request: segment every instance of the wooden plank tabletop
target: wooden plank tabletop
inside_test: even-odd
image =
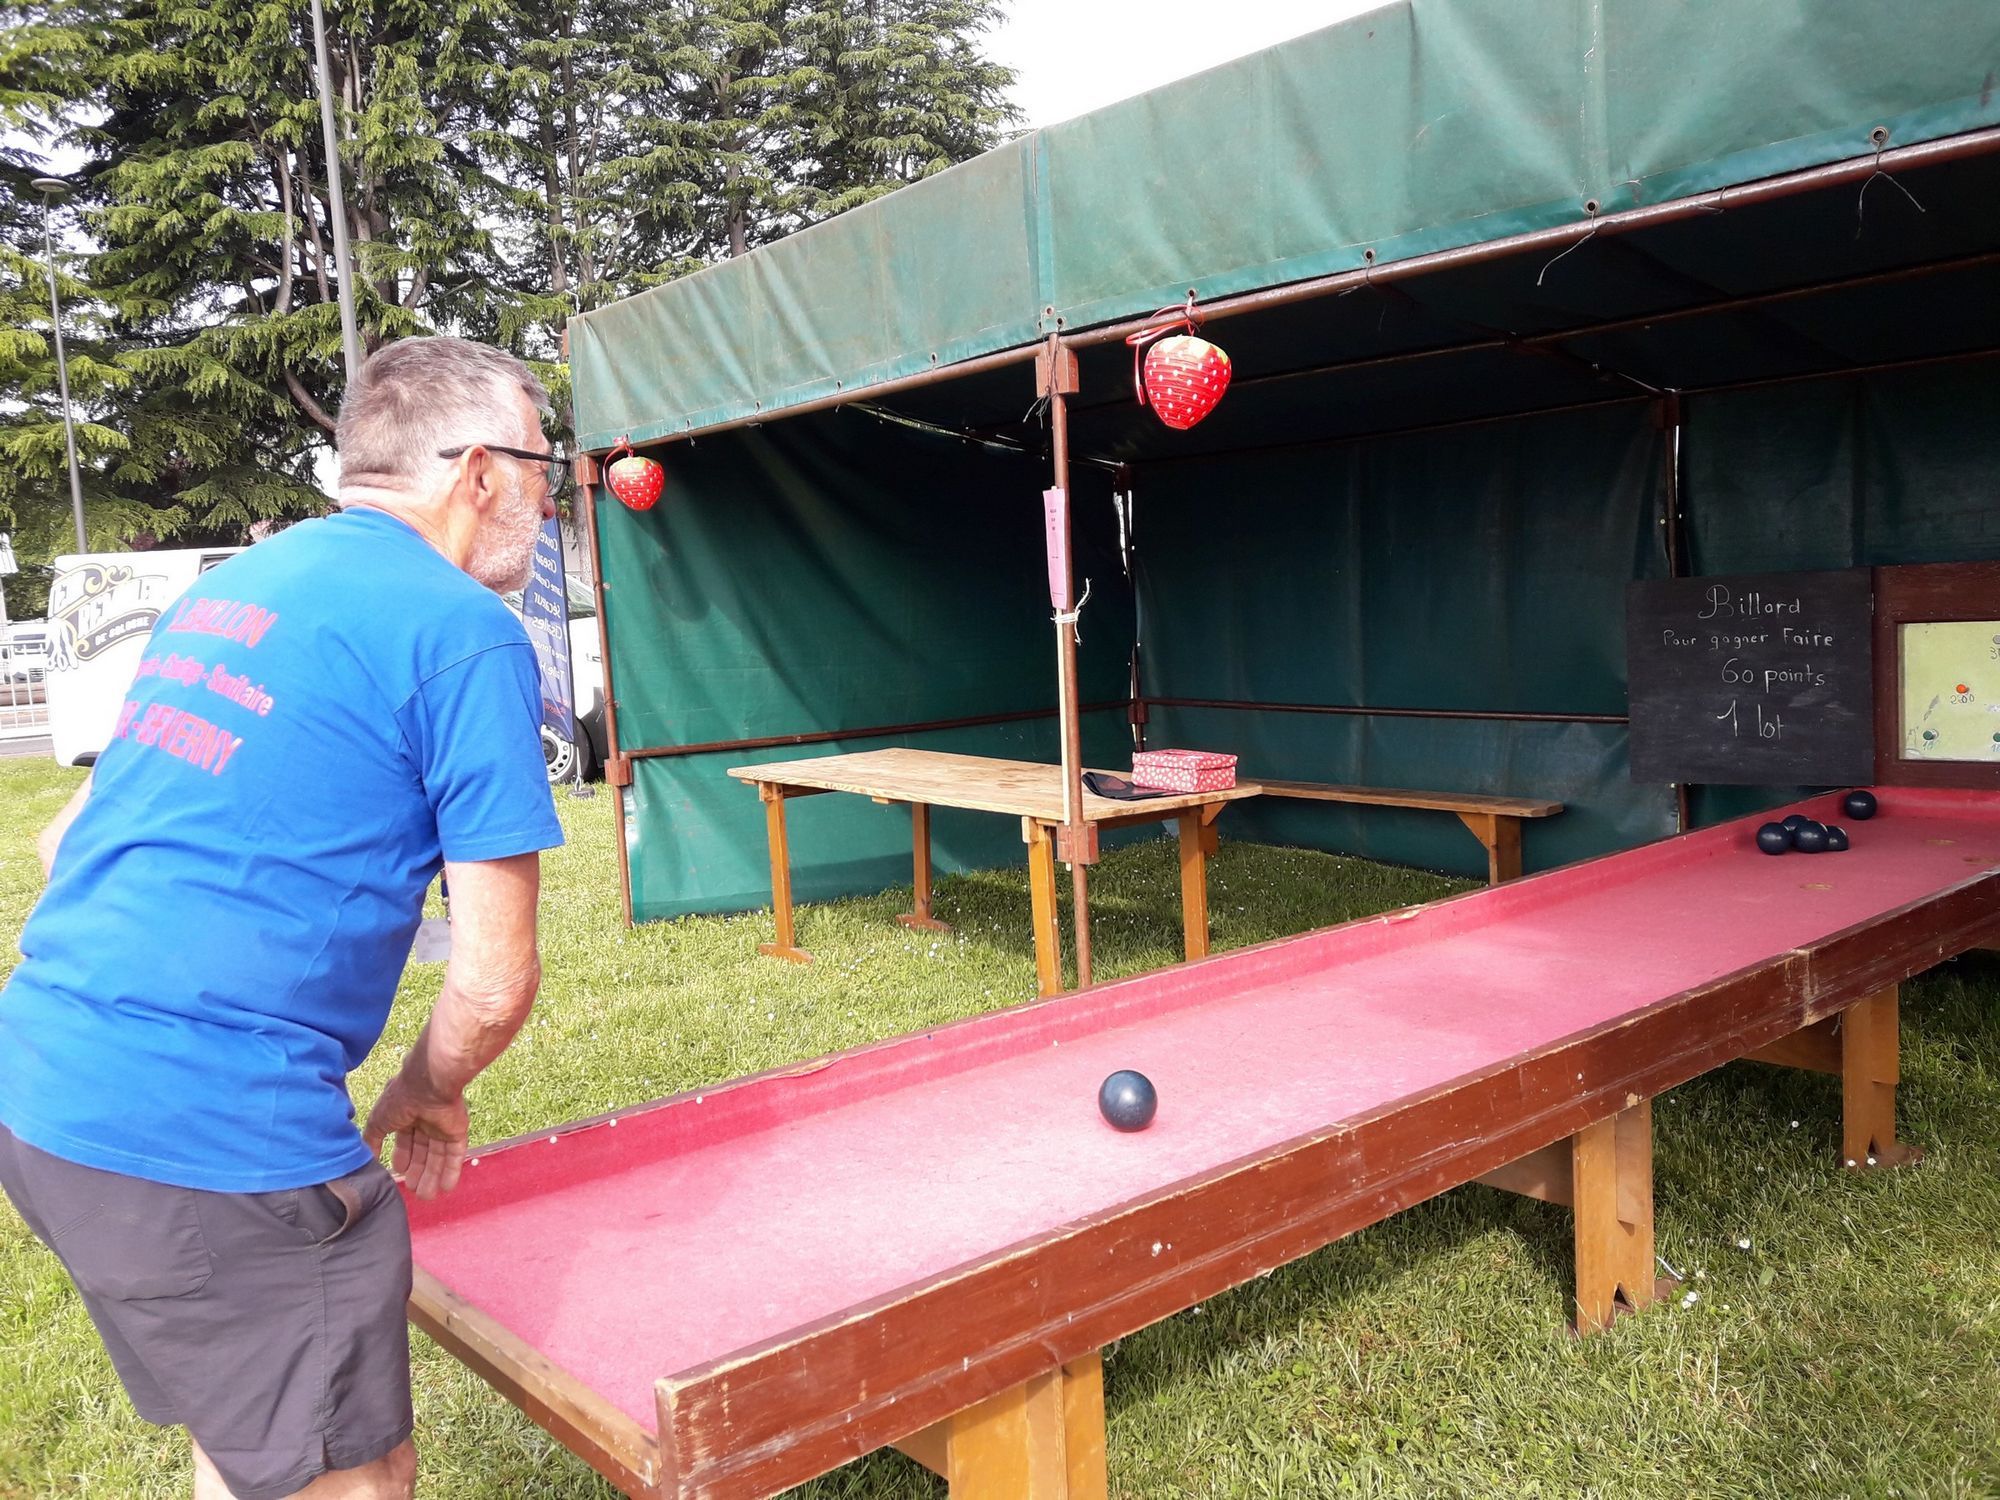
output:
[[[898,748],[729,768],[727,774],[746,783],[856,794],[892,801],[987,811],[1058,823],[1063,819],[1062,771],[1059,765]],[[1231,790],[1178,794],[1133,801],[1109,799],[1084,791],[1085,819],[1092,822],[1152,813],[1164,815],[1186,808],[1259,795],[1260,785],[1241,782]]]

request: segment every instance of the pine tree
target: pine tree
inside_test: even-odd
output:
[[[1000,129],[1017,117],[1004,96],[1013,74],[982,56],[977,36],[1000,15],[1000,6],[988,0],[870,0],[864,7],[839,6],[823,34],[834,52],[827,66],[833,92],[819,116],[815,161],[807,175],[816,217],[827,217],[976,155],[996,144]]]
[[[85,149],[91,160],[73,179],[93,253],[73,260],[63,293],[92,545],[243,541],[253,524],[309,514],[327,505],[314,480],[344,378],[325,166],[304,0],[59,0],[30,8],[13,6],[0,63],[0,111],[13,129]],[[452,8],[384,3],[349,7],[331,39],[341,120],[355,289],[368,344],[445,325],[491,337],[506,321],[492,304],[509,289],[489,224],[501,190],[454,141],[454,117],[473,112],[453,50]],[[0,520],[11,519],[33,557],[68,506],[58,424],[51,442],[53,368],[39,331],[0,350],[0,410],[0,447],[14,473],[0,478]],[[14,215],[0,222],[0,302],[19,299],[23,237]],[[17,152],[14,177],[34,166]]]
[[[643,132],[685,172],[685,240],[678,245],[681,260],[700,263],[746,251],[987,150],[1016,116],[1004,95],[1013,75],[979,55],[979,34],[1000,12],[991,0],[680,0],[654,10],[662,86],[641,99],[649,114]]]
[[[51,317],[49,280],[51,239],[80,457],[87,475],[92,458],[120,454],[129,444],[123,428],[92,418],[114,405],[129,384],[129,375],[108,355],[102,308],[77,272],[72,211],[47,200],[31,183],[47,170],[42,158],[18,145],[0,144],[0,531],[8,531],[23,572],[8,581],[8,610],[15,619],[40,611],[46,596],[49,559],[76,548]],[[58,78],[66,50],[33,10],[0,32],[0,127],[15,135],[49,134],[64,102]],[[144,508],[108,506],[93,485],[86,519],[91,546],[144,526]]]
[[[991,146],[1012,116],[1003,99],[1010,75],[981,58],[978,35],[997,9],[986,0],[328,0],[328,23],[354,288],[364,346],[432,330],[489,340],[528,356],[561,399],[560,333],[567,316],[772,240]],[[327,504],[314,481],[344,385],[327,171],[313,71],[308,0],[0,0],[0,128],[85,151],[61,247],[64,318],[92,545],[241,541],[255,524],[307,514]],[[14,530],[25,561],[67,549],[68,495],[40,252],[40,205],[25,184],[46,164],[17,149],[0,155],[0,527]]]

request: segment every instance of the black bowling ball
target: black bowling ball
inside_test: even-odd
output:
[[[1153,1120],[1157,1107],[1157,1094],[1153,1084],[1145,1075],[1133,1070],[1118,1070],[1103,1080],[1098,1097],[1100,1111],[1106,1121],[1120,1131],[1131,1132],[1145,1129]]]

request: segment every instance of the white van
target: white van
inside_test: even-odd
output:
[[[45,682],[50,734],[55,761],[63,765],[93,764],[112,736],[119,711],[150,634],[162,611],[203,573],[244,548],[230,547],[59,556],[47,611]]]
[[[541,732],[548,778],[555,786],[589,778],[600,770],[607,753],[602,662],[594,593],[590,585],[571,573],[566,578],[574,713],[580,734],[573,744],[544,725]],[[522,609],[522,593],[516,590],[501,597],[518,616]]]
[[[40,684],[44,675],[48,652],[48,632],[45,621],[40,620],[11,622],[0,629],[0,684]]]
[[[147,640],[161,612],[202,574],[243,547],[63,556],[57,559],[45,626],[45,654],[34,659],[38,677],[45,671],[49,730],[56,762],[67,765],[91,764],[109,741]],[[604,704],[594,596],[589,586],[572,577],[568,584],[575,708],[581,733],[574,745],[545,730],[544,751],[551,783],[593,774],[605,755]],[[518,614],[520,593],[503,596]]]

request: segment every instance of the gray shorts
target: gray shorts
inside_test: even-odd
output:
[[[272,1500],[291,1495],[328,1470],[358,1467],[383,1456],[410,1436],[412,1425],[406,1304],[411,1288],[411,1249],[406,1211],[395,1183],[378,1162],[323,1186],[250,1194],[217,1193],[170,1186],[70,1163],[20,1141],[0,1125],[0,1184],[35,1234],[57,1254],[69,1272],[140,1416],[156,1424],[186,1426],[240,1500]]]

